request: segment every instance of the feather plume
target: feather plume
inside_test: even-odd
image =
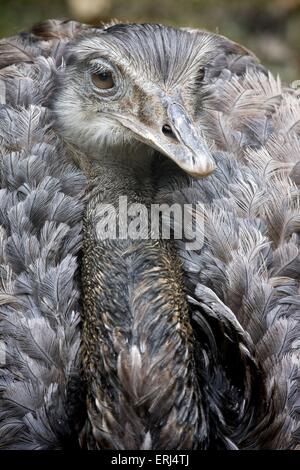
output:
[[[193,327],[204,330],[203,322],[208,321],[212,312],[216,315],[221,305],[230,312],[230,317],[239,322],[239,327],[234,327],[235,335],[239,331],[251,341],[249,356],[257,365],[260,387],[260,407],[256,401],[250,419],[248,410],[241,408],[240,421],[232,432],[223,431],[234,447],[250,449],[293,449],[299,445],[299,375],[299,294],[299,189],[296,170],[300,154],[298,125],[300,109],[299,99],[292,90],[282,87],[280,81],[271,75],[250,69],[242,76],[222,73],[207,93],[208,98],[199,117],[199,121],[207,139],[214,141],[217,172],[205,180],[191,181],[178,177],[175,189],[161,188],[160,200],[182,203],[204,202],[205,221],[204,226],[205,242],[200,251],[187,253],[182,242],[176,242],[182,258],[190,298],[195,299],[201,293],[202,323]],[[248,383],[247,393],[250,402],[257,390],[257,383]],[[216,295],[213,309],[209,310],[211,294],[204,290],[209,287]],[[216,336],[219,326],[211,323],[208,337]],[[191,300],[191,308],[195,310],[195,300]],[[229,379],[234,387],[234,378]],[[215,351],[215,344],[209,350]]]
[[[77,263],[76,258],[80,245],[81,220],[83,207],[80,199],[85,183],[84,177],[67,158],[63,144],[51,129],[51,114],[47,108],[47,102],[53,88],[57,71],[53,59],[43,57],[49,47],[45,41],[40,43],[24,36],[18,39],[2,40],[0,46],[1,81],[5,95],[0,112],[1,170],[0,212],[1,236],[0,338],[5,347],[5,362],[0,365],[0,447],[7,449],[55,449],[78,446],[77,433],[81,389],[78,364],[79,332],[79,288],[76,281]]]

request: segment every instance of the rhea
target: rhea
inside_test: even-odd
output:
[[[97,35],[93,35],[78,42],[70,52],[67,71],[61,91],[57,94],[54,105],[58,128],[65,138],[80,148],[89,162],[89,175],[92,185],[84,219],[83,263],[82,271],[84,302],[84,315],[82,336],[83,365],[87,386],[89,427],[96,446],[124,448],[192,448],[199,445],[199,435],[204,420],[195,366],[192,333],[188,317],[188,307],[181,277],[179,261],[171,244],[160,240],[101,240],[97,233],[97,225],[101,216],[101,205],[107,203],[118,204],[118,198],[126,195],[129,203],[140,202],[150,208],[158,189],[160,152],[167,156],[186,172],[199,177],[209,175],[215,167],[212,155],[197,125],[195,97],[215,46],[215,39],[208,36],[191,38],[188,32],[147,25],[137,26],[114,26]]]
[[[93,449],[292,449],[299,445],[299,210],[299,132],[300,110],[298,94],[267,72],[249,51],[221,36],[197,30],[176,29],[158,25],[108,25],[98,29],[75,23],[50,20],[18,36],[0,41],[0,141],[1,147],[0,242],[0,448],[42,449],[78,447]],[[122,236],[133,215],[118,214],[120,198],[126,196],[128,204],[142,204],[150,218],[152,203],[200,204],[199,210],[204,221],[203,246],[194,251],[186,250],[185,239],[153,239],[149,223],[139,238]],[[115,237],[104,237],[100,227],[113,216],[102,208],[112,205],[120,223]],[[176,228],[171,220],[170,231]]]

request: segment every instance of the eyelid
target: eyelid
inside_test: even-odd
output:
[[[107,72],[108,71],[113,74],[114,72],[112,68],[108,63],[106,65],[106,63],[95,60],[94,60],[90,62],[90,64],[89,71],[92,73]]]

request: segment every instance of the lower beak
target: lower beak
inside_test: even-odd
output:
[[[154,125],[150,127],[137,120],[121,116],[117,116],[120,122],[126,127],[133,131],[137,139],[156,149],[171,159],[181,168],[187,173],[195,177],[201,177],[209,175],[215,168],[215,164],[209,148],[204,139],[201,135],[200,131],[197,131],[183,108],[180,104],[170,101],[167,105],[167,123],[158,129]]]

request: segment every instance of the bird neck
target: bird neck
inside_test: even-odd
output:
[[[129,158],[111,160],[104,158],[100,164],[94,162],[93,174],[84,221],[84,235],[82,272],[84,299],[82,342],[83,367],[87,389],[88,420],[85,426],[89,448],[142,449],[153,448],[170,449],[193,448],[198,445],[201,425],[202,440],[206,439],[203,425],[204,415],[200,402],[200,393],[194,366],[193,337],[181,274],[181,266],[170,241],[154,240],[148,237],[134,240],[130,237],[100,238],[99,231],[105,214],[107,224],[113,223],[112,219],[116,216],[119,224],[129,224],[133,222],[130,210],[125,216],[120,209],[119,198],[126,196],[128,203],[143,204],[147,212],[154,200],[156,188],[152,170],[153,160],[148,161],[143,172],[140,164],[134,165]],[[119,227],[119,235],[125,227]]]
[[[139,142],[133,140],[129,142],[117,143],[113,145],[90,149],[88,153],[91,172],[89,177],[92,179],[96,177],[104,178],[102,177],[107,170],[110,174],[117,167],[119,170],[116,176],[121,176],[120,171],[126,178],[126,180],[131,176],[133,180],[138,179],[139,181],[139,176],[143,178],[152,177],[153,167],[155,160],[155,151],[151,148],[140,142]]]

